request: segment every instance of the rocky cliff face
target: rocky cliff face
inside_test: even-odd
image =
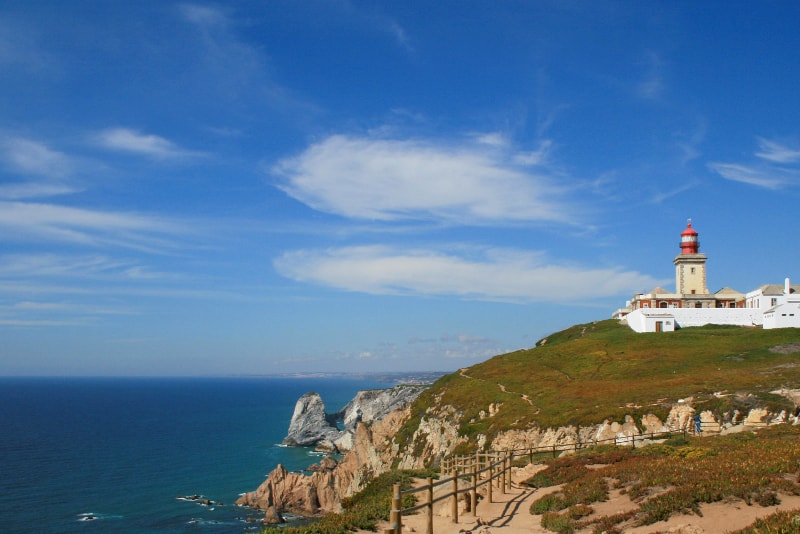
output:
[[[358,422],[371,423],[382,419],[390,412],[407,405],[419,396],[419,394],[428,387],[420,385],[399,385],[392,388],[360,391],[344,408],[339,414],[346,429],[354,431]]]
[[[392,440],[410,416],[408,407],[397,409],[370,425],[363,423],[356,424],[352,448],[338,464],[331,459],[311,476],[287,473],[279,466],[256,491],[243,496],[237,503],[267,509],[271,506],[304,514],[339,511],[341,499],[359,492],[372,478],[390,469],[392,465],[407,469],[427,467],[448,454],[467,439],[459,435],[461,413],[452,406],[431,406],[415,431],[411,446],[403,450]],[[699,416],[703,434],[725,433],[796,421],[786,412],[772,413],[763,408],[754,408],[745,414],[733,412],[718,420],[710,411],[697,412],[689,399],[674,403],[665,421],[652,414],[644,415],[638,424],[630,415],[621,422],[607,420],[599,424],[579,427],[573,426],[543,429],[509,430],[500,434],[489,444],[484,436],[478,436],[475,441],[479,448],[494,450],[527,450],[542,447],[565,446],[611,440],[621,445],[630,444],[630,437],[666,431],[692,431],[696,422],[695,416]],[[800,390],[775,392],[800,400]]]
[[[352,449],[355,429],[359,421],[370,424],[380,420],[392,411],[410,404],[428,386],[416,385],[401,385],[391,388],[360,391],[340,412],[327,414],[322,398],[316,393],[307,393],[297,401],[287,434],[282,443],[291,446],[315,446],[321,450],[333,452],[345,452]],[[337,423],[342,422],[344,429],[340,430]]]
[[[342,498],[352,495],[363,489],[370,480],[388,470],[392,464],[392,459],[398,452],[391,440],[407,416],[407,409],[400,409],[392,412],[371,426],[361,423],[356,426],[352,448],[339,463],[329,456],[318,466],[311,466],[312,474],[290,473],[282,466],[278,466],[255,491],[247,493],[237,500],[236,504],[267,510],[291,511],[302,515],[311,516],[321,513],[340,511]]]
[[[283,439],[283,444],[291,446],[312,446],[324,440],[334,441],[340,433],[335,424],[335,420],[327,415],[322,398],[316,393],[312,392],[304,395],[298,399],[291,419],[287,436]]]

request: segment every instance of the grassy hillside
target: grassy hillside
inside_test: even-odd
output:
[[[652,412],[663,420],[677,399],[693,397],[694,408],[711,410],[720,415],[736,408],[745,412],[755,406],[793,410],[790,400],[768,392],[781,387],[800,388],[800,329],[765,330],[752,328],[712,326],[684,329],[671,333],[638,334],[612,320],[575,326],[539,341],[536,347],[498,356],[464,370],[443,377],[418,399],[412,410],[412,420],[401,436],[409,436],[429,406],[453,405],[462,413],[461,434],[470,436],[480,433],[491,436],[508,428],[550,427],[596,424],[608,417],[620,422],[629,413],[639,422],[642,415]],[[488,411],[490,403],[503,403],[496,416],[480,418],[480,411]]]

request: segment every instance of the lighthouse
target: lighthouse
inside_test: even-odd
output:
[[[698,233],[692,226],[691,218],[689,219],[686,228],[681,234],[681,239],[680,243],[681,253],[675,257],[674,262],[676,269],[676,293],[683,295],[709,295],[706,285],[706,255],[699,252],[699,242]]]

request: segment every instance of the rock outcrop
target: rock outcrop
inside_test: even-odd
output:
[[[370,424],[380,420],[392,411],[410,404],[428,386],[416,385],[399,385],[391,388],[360,391],[340,412],[327,414],[322,398],[316,393],[307,393],[297,401],[287,435],[283,440],[283,444],[291,446],[314,446],[323,451],[338,453],[343,453],[353,448],[354,432],[359,421]],[[338,428],[339,421],[344,426],[343,430]]]
[[[317,393],[311,392],[302,396],[297,402],[291,419],[287,436],[283,440],[283,444],[291,446],[312,446],[324,440],[335,441],[339,436],[340,432],[335,425],[335,419],[327,415],[322,399]]]
[[[355,397],[348,403],[340,413],[345,429],[354,431],[358,422],[372,423],[381,419],[393,410],[403,407],[413,401],[428,386],[416,385],[400,385],[387,389],[378,389],[359,391]]]
[[[397,447],[393,445],[392,438],[407,416],[407,409],[396,410],[371,426],[362,423],[357,425],[354,435],[353,447],[339,462],[328,456],[317,466],[310,466],[311,475],[289,472],[280,464],[256,490],[245,494],[236,501],[237,505],[249,506],[265,510],[274,507],[281,511],[289,511],[307,516],[340,511],[342,498],[352,495],[364,488],[368,482],[389,469],[392,465],[391,458],[397,454]]]

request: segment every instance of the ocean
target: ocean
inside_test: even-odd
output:
[[[248,516],[261,519],[263,513],[232,505],[241,493],[254,490],[279,463],[291,470],[303,469],[321,459],[310,449],[281,447],[297,398],[311,390],[320,393],[329,412],[339,411],[359,390],[393,386],[377,379],[327,378],[0,378],[0,532],[105,533],[239,532],[258,531],[258,526],[245,522]],[[214,504],[182,499],[198,495]]]

